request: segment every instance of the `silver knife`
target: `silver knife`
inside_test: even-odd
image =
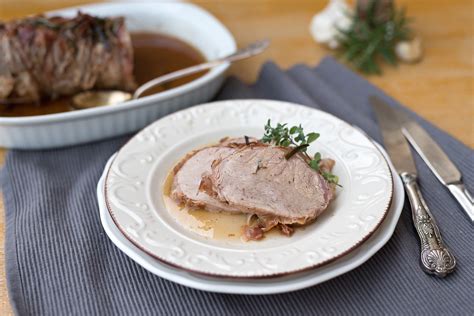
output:
[[[394,109],[383,101],[375,96],[371,96],[370,101],[375,112],[382,132],[385,147],[393,163],[403,182],[411,206],[413,223],[420,239],[421,251],[420,256],[422,269],[427,273],[440,277],[444,277],[455,269],[456,261],[454,257],[443,241],[437,225],[422,195],[417,182],[417,170],[407,141],[402,133],[401,129],[402,123]]]
[[[403,125],[402,131],[411,144],[438,179],[440,182],[448,188],[461,206],[472,222],[474,223],[474,201],[472,196],[465,187],[462,181],[462,175],[446,154],[424,129],[419,126],[414,120],[408,120]]]

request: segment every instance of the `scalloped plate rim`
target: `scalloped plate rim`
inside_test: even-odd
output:
[[[332,262],[349,253],[358,247],[374,233],[384,220],[391,205],[393,194],[393,179],[387,162],[385,158],[372,141],[365,135],[344,121],[326,112],[297,104],[271,100],[247,99],[245,100],[230,100],[206,103],[173,113],[158,120],[146,127],[126,143],[119,151],[107,173],[104,194],[108,211],[117,226],[125,237],[131,241],[138,248],[155,258],[167,264],[193,273],[197,273],[213,277],[223,277],[243,279],[250,279],[267,278],[287,275],[298,273],[317,268]],[[110,177],[110,172],[113,168],[116,161],[132,142],[143,133],[151,131],[162,122],[181,116],[185,117],[188,112],[208,111],[218,107],[223,107],[230,103],[233,111],[235,106],[250,107],[256,104],[261,107],[271,108],[276,111],[276,107],[280,107],[284,110],[290,109],[305,111],[309,113],[317,113],[336,122],[353,133],[360,134],[366,143],[373,152],[381,156],[381,161],[390,180],[390,191],[388,197],[388,201],[380,212],[381,212],[379,220],[373,224],[368,232],[355,242],[353,242],[349,248],[315,264],[309,264],[301,268],[281,268],[276,272],[266,272],[265,269],[246,272],[237,272],[217,271],[208,269],[196,268],[192,268],[180,262],[174,262],[163,256],[155,250],[151,250],[149,246],[144,246],[143,240],[138,240],[128,234],[111,206],[109,195],[108,185]],[[217,263],[213,263],[213,259],[206,258],[210,263],[214,264],[214,268],[218,271],[219,267]],[[248,261],[254,260],[252,256]],[[251,255],[255,256],[255,252]]]

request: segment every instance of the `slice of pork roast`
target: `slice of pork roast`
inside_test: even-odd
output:
[[[290,149],[263,144],[255,139],[234,138],[221,140],[218,145],[206,147],[192,152],[182,159],[174,169],[174,178],[170,195],[176,202],[192,208],[200,208],[212,211],[249,214],[248,224],[242,229],[242,237],[247,240],[257,240],[263,238],[265,232],[277,226],[284,235],[291,235],[293,231],[292,224],[304,225],[314,220],[328,205],[334,194],[334,186],[329,184],[320,174],[309,167],[303,155],[297,154],[288,160],[284,156]],[[332,160],[324,160],[321,167],[330,172],[334,163]]]
[[[183,158],[174,168],[174,177],[171,190],[171,196],[177,203],[185,205],[192,208],[202,208],[211,211],[215,211],[236,212],[241,213],[240,209],[235,208],[227,204],[216,199],[200,188],[202,185],[203,175],[210,173],[212,164],[215,160],[221,159],[231,154],[246,144],[257,144],[258,140],[251,138],[223,138],[218,145],[203,148],[192,152]]]
[[[290,149],[273,146],[245,146],[229,155],[223,156],[212,163],[212,171],[204,177],[203,181],[208,184],[204,188],[208,195],[244,213],[257,215],[257,222],[245,227],[243,234],[245,239],[259,239],[263,237],[263,233],[278,225],[283,233],[288,235],[292,233],[292,229],[288,225],[296,224],[303,225],[312,221],[326,209],[334,196],[334,185],[329,184],[321,175],[310,167],[302,154],[297,154],[289,159],[284,158]],[[324,165],[328,172],[332,168],[333,162],[325,160]]]

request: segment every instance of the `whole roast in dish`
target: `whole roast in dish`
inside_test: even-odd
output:
[[[136,86],[133,74],[133,50],[130,36],[126,28],[123,17],[107,18],[94,17],[80,12],[74,18],[35,16],[0,24],[0,99],[4,104],[9,101],[28,102],[38,102],[43,98],[52,99],[90,89],[116,89],[132,91]]]
[[[334,165],[333,159],[319,159],[317,168],[312,168],[307,154],[296,147],[277,145],[252,138],[224,138],[218,144],[195,150],[184,157],[173,169],[174,176],[170,195],[177,203],[190,207],[216,212],[241,213],[248,214],[248,223],[242,229],[243,240],[258,240],[263,238],[265,233],[277,226],[284,235],[292,235],[295,226],[305,225],[312,222],[326,209],[334,198],[337,182],[327,177]]]

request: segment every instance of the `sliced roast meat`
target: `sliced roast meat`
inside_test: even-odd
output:
[[[256,214],[260,217],[267,217],[264,225],[258,225],[266,228],[280,224],[304,224],[313,220],[326,209],[334,195],[334,188],[317,172],[310,167],[302,154],[297,154],[289,159],[284,158],[289,148],[270,146],[246,146],[213,162],[212,171],[206,178],[212,185],[212,190],[218,200],[240,210],[245,213]]]
[[[241,213],[240,209],[231,206],[214,198],[213,194],[209,194],[202,188],[206,185],[203,182],[203,175],[210,174],[212,163],[229,155],[248,143],[253,145],[258,144],[257,140],[253,138],[246,139],[242,138],[223,138],[218,145],[203,148],[195,151],[189,154],[180,161],[174,169],[174,177],[171,192],[171,197],[177,202],[193,208],[204,208],[210,211],[215,211],[236,212]]]
[[[171,191],[171,197],[177,202],[193,208],[204,208],[211,211],[239,211],[235,209],[207,194],[204,190],[200,190],[202,175],[209,172],[213,161],[230,154],[235,150],[229,147],[216,147],[209,147],[198,150],[190,154],[181,161],[174,170],[175,174]]]
[[[251,220],[242,229],[242,237],[246,240],[258,240],[263,238],[266,232],[278,226],[282,234],[289,236],[293,233],[292,225],[303,225],[312,221],[327,208],[330,201],[334,196],[334,186],[330,184],[317,172],[310,168],[304,156],[300,154],[293,155],[289,160],[284,157],[290,149],[264,144],[253,138],[224,138],[218,145],[206,147],[192,152],[180,161],[174,169],[174,178],[170,195],[176,202],[192,208],[199,208],[211,211],[248,214]],[[331,160],[323,160],[320,167],[329,173],[335,163]]]

